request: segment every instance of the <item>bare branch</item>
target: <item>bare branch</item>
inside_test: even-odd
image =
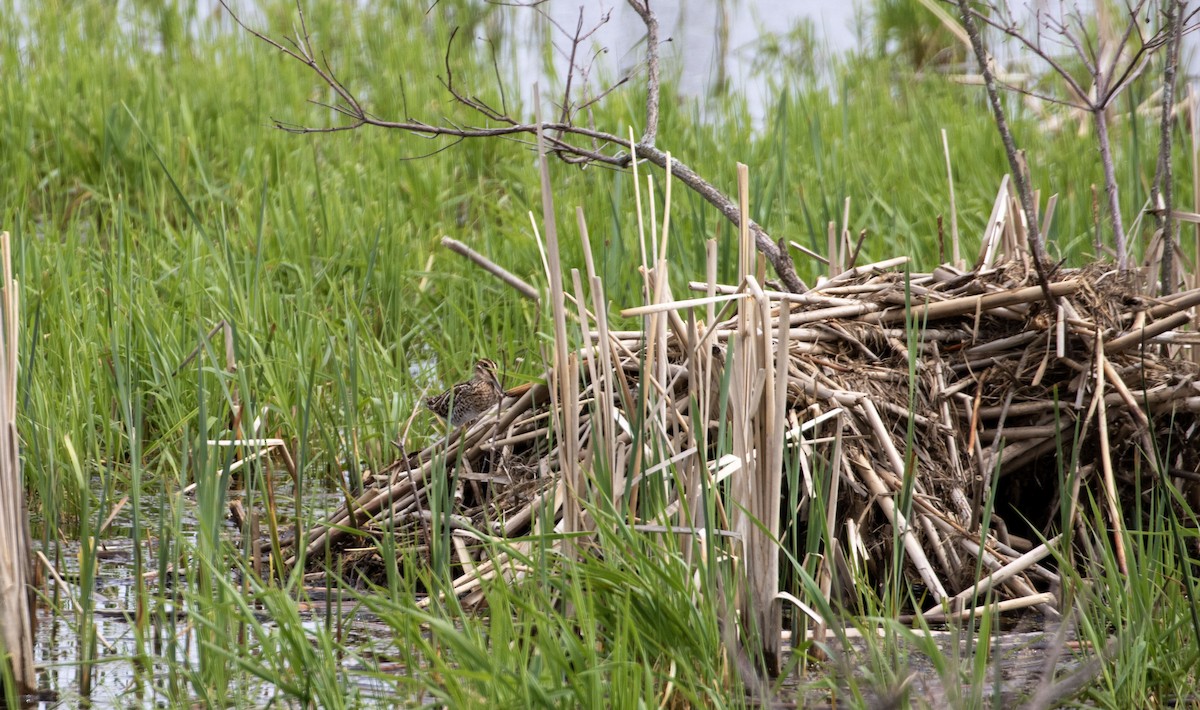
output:
[[[628,4],[641,18],[647,29],[647,57],[646,61],[647,73],[647,106],[646,125],[640,143],[654,145],[658,128],[660,99],[659,50],[659,27],[656,15],[649,7],[649,0],[627,0]]]
[[[572,164],[596,164],[618,169],[629,167],[632,157],[621,149],[628,144],[617,135],[572,123],[577,112],[589,108],[628,80],[628,76],[578,107],[572,107],[573,75],[578,71],[586,78],[587,71],[576,63],[578,46],[596,30],[582,32],[582,17],[571,37],[567,86],[558,122],[526,123],[511,116],[504,106],[499,110],[475,96],[465,94],[455,85],[449,55],[456,32],[452,32],[443,58],[446,74],[442,84],[455,100],[496,125],[464,127],[445,117],[438,125],[411,119],[400,121],[384,120],[366,110],[338,77],[325,59],[318,63],[304,16],[300,13],[298,36],[281,42],[247,26],[223,0],[219,1],[241,29],[310,69],[340,100],[333,103],[311,102],[339,114],[347,123],[330,126],[308,126],[271,119],[276,128],[298,134],[343,132],[369,126],[403,131],[429,139],[450,138],[451,142],[419,157],[434,155],[468,139],[495,138],[513,140],[542,133],[542,139],[559,158]],[[668,154],[655,146],[659,115],[659,40],[657,19],[646,0],[627,0],[647,27],[647,77],[646,126],[641,140],[633,147],[636,155],[665,170]],[[759,224],[749,223],[757,247],[772,264],[784,287],[796,293],[807,289],[796,273],[784,240],[775,241]],[[742,217],[735,202],[682,162],[672,158],[672,177],[713,205],[730,221],[737,225]],[[542,12],[537,3],[514,3]],[[606,13],[600,24],[609,19]]]
[[[1175,247],[1173,209],[1173,172],[1171,160],[1172,144],[1172,118],[1174,106],[1176,72],[1178,65],[1183,25],[1185,21],[1186,2],[1182,0],[1167,0],[1165,30],[1169,38],[1164,69],[1159,155],[1151,196],[1152,209],[1156,211],[1158,227],[1162,235],[1163,251],[1160,275],[1160,290],[1163,295],[1172,293],[1175,287],[1174,267],[1174,253]]]
[[[1090,110],[1090,104],[1085,104],[1073,102],[1069,100],[1063,99],[1017,85],[994,76],[997,85],[1006,90],[1033,98],[1048,103],[1055,104],[1077,110],[1086,111]]]
[[[1031,38],[1013,19],[1010,12],[1001,11],[993,2],[982,10],[969,9],[965,0],[956,0],[965,21],[978,20],[1014,39],[1043,61],[1065,82],[1073,97],[1062,100],[1042,93],[1005,85],[1009,89],[1046,101],[1068,105],[1088,111],[1093,118],[1105,181],[1105,188],[1118,267],[1123,273],[1128,266],[1125,232],[1120,211],[1119,193],[1109,136],[1107,110],[1126,88],[1142,74],[1154,52],[1167,45],[1170,38],[1168,30],[1160,30],[1148,40],[1143,34],[1139,17],[1148,5],[1148,0],[1125,0],[1126,24],[1116,41],[1105,43],[1103,30],[1094,39],[1086,30],[1087,24],[1077,3],[1056,17],[1039,11],[1035,12],[1035,29]],[[1072,74],[1062,62],[1043,47],[1043,30],[1062,39],[1090,74],[1090,88],[1085,87],[1085,80]],[[976,49],[981,62],[986,60]]]
[[[456,101],[477,111],[492,120],[507,123],[513,122],[509,117],[496,111],[491,107],[477,98],[464,96],[453,85],[453,75],[450,63],[450,52],[458,30],[456,26],[450,33],[444,57],[444,64],[446,71],[446,78],[441,82],[450,93]]]
[[[570,53],[568,59],[568,70],[563,95],[560,117],[560,123],[567,123],[571,117],[571,95],[572,83],[575,73],[576,64],[575,59],[578,49],[583,26],[584,14],[584,7],[580,6],[576,27],[572,40]]]
[[[1038,223],[1031,190],[1012,135],[1005,117],[990,65],[990,58],[984,46],[968,0],[957,0],[961,18],[979,65],[993,114],[1009,163],[1014,182],[1026,217],[1028,236],[1032,259],[1045,300],[1053,313],[1055,300],[1050,291],[1047,270],[1048,261]]]
[[[1053,57],[1043,51],[1041,47],[1022,34],[1015,25],[1000,24],[983,13],[971,8],[970,12],[973,19],[977,19],[1002,32],[1006,35],[1018,41],[1044,61],[1061,77],[1076,94],[1086,99],[1090,93],[1078,83],[1072,74]]]

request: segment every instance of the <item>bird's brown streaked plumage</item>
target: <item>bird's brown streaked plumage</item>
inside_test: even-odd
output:
[[[497,376],[497,366],[494,361],[484,358],[476,362],[473,379],[455,385],[447,391],[424,400],[424,406],[455,427],[471,424],[499,402],[502,392]]]

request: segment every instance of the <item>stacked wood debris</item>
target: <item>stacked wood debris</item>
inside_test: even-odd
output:
[[[1195,494],[1200,460],[1198,369],[1190,356],[1196,336],[1181,329],[1190,324],[1200,289],[1155,299],[1140,296],[1106,266],[1057,270],[1045,290],[1021,263],[967,273],[945,265],[931,273],[906,274],[899,259],[849,270],[803,295],[694,283],[710,293],[707,319],[688,313],[698,302],[669,302],[644,310],[671,316],[641,331],[586,333],[604,344],[583,350],[578,365],[577,467],[587,467],[601,446],[612,465],[612,490],[634,507],[637,486],[658,472],[677,470],[671,495],[686,498],[690,470],[699,485],[715,486],[726,478],[748,474],[743,463],[762,453],[721,450],[716,440],[721,421],[739,417],[735,393],[721,412],[718,394],[743,315],[727,319],[713,309],[722,299],[766,316],[752,334],[774,349],[786,344],[784,423],[768,445],[799,453],[791,485],[798,485],[801,511],[820,495],[828,515],[821,522],[785,512],[782,527],[818,524],[827,527],[829,578],[862,579],[849,569],[880,570],[892,559],[893,540],[903,541],[909,577],[923,584],[933,602],[925,608],[929,618],[944,616],[993,587],[1006,608],[1033,606],[1054,614],[1055,565],[1046,562],[1059,538],[1060,499],[1079,517],[1083,489],[1102,502],[1112,530],[1122,526],[1121,501],[1133,491],[1174,484]],[[399,548],[426,549],[435,496],[452,496],[452,509],[443,520],[453,531],[458,593],[469,602],[481,600],[479,580],[502,571],[503,560],[483,558],[483,539],[524,537],[561,518],[564,504],[557,428],[562,410],[552,404],[553,372],[544,381],[504,400],[496,412],[378,473],[363,495],[305,538],[310,560],[328,545],[341,553],[345,569],[374,577],[384,569],[374,538],[393,530]],[[637,451],[630,423],[639,421],[665,446]],[[987,524],[980,520],[993,485],[1006,492]],[[709,432],[689,431],[696,406],[704,406]],[[679,511],[693,507],[668,504],[669,523],[692,528]],[[986,546],[979,546],[981,526],[988,529]],[[980,555],[985,578],[974,578]]]

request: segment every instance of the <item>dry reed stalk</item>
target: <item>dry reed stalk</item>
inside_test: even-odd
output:
[[[1113,470],[1109,437],[1109,427],[1105,397],[1105,349],[1104,340],[1097,334],[1094,354],[1096,365],[1095,377],[1096,387],[1095,398],[1098,404],[1097,415],[1099,422],[1098,431],[1105,503],[1113,530],[1114,550],[1119,570],[1123,575],[1128,573],[1127,561],[1124,546],[1123,524],[1117,501],[1116,485]]]
[[[564,503],[564,517],[568,533],[580,530],[582,510],[576,493],[582,490],[578,451],[578,441],[574,434],[578,429],[578,411],[574,406],[578,400],[578,378],[569,376],[578,365],[570,356],[559,243],[547,155],[547,144],[541,128],[540,113],[540,97],[535,85],[535,108],[539,115],[539,125],[537,133],[539,171],[542,201],[542,218],[545,234],[554,334],[553,360],[554,364],[555,386],[552,390],[552,401],[557,398],[558,430],[561,434],[559,449],[559,465],[569,497]],[[569,557],[573,556],[572,545],[564,545],[564,552]]]
[[[1004,560],[996,551],[980,546],[976,540],[963,537],[958,539],[959,545],[982,563],[986,567],[994,573],[1004,568],[1010,562]],[[1037,593],[1035,589],[1019,575],[1014,575],[1006,578],[1002,584],[1008,587],[1013,595],[1019,597],[1031,597]],[[1039,610],[1047,617],[1053,619],[1060,618],[1061,614],[1051,602],[1039,603]]]
[[[0,347],[0,473],[0,635],[11,676],[16,684],[16,694],[35,693],[37,686],[33,650],[33,636],[36,625],[34,587],[37,577],[33,562],[32,540],[29,525],[16,424],[16,394],[17,390],[19,294],[18,285],[12,274],[10,237],[8,232],[0,232],[0,258],[3,270],[2,297],[3,337]]]
[[[907,256],[895,257],[872,263],[858,266],[839,271],[824,283],[809,290],[808,295],[812,295],[816,292],[828,293],[840,284],[855,280],[872,273],[888,271],[908,263],[911,259]]]
[[[1045,235],[1049,234],[1049,232],[1055,212],[1058,199],[1058,194],[1054,193],[1048,199],[1044,215],[1042,219],[1040,230],[1040,234]]]
[[[847,298],[839,298],[822,294],[814,290],[804,294],[797,294],[767,289],[763,289],[764,294],[773,301],[786,300],[798,305],[824,305],[828,306],[843,305],[855,305],[857,301]],[[739,293],[741,289],[732,285],[719,284],[711,283],[712,289],[707,295],[711,298],[717,295],[731,295]],[[689,281],[688,286],[689,290],[709,292],[709,282]],[[714,322],[710,314],[708,322]],[[716,279],[715,271],[711,278]]]
[[[950,152],[946,130],[942,128],[941,133],[946,166],[949,201],[952,247],[951,262],[956,268],[961,269],[965,267],[961,255],[953,175]]]
[[[742,217],[739,244],[739,275],[754,298],[738,302],[738,331],[734,345],[730,398],[734,451],[743,467],[733,480],[734,530],[740,535],[744,557],[739,575],[745,580],[743,589],[739,585],[738,607],[749,632],[756,636],[763,662],[770,673],[777,674],[782,661],[779,632],[782,612],[776,600],[778,592],[778,534],[782,457],[783,408],[777,405],[776,373],[786,387],[786,366],[780,367],[774,362],[771,330],[771,303],[759,286],[757,253],[750,240],[749,215],[748,168],[740,162],[737,167],[739,206]],[[786,320],[778,326],[786,349]]]
[[[749,517],[756,459],[753,455],[749,419],[753,404],[751,400],[753,376],[751,361],[753,340],[750,336],[755,310],[744,299],[737,302],[737,325],[735,337],[730,341],[734,350],[730,357],[731,374],[729,387],[730,423],[733,453],[739,464],[738,475],[733,478],[731,487],[734,509],[734,528],[742,542],[742,556],[737,575],[745,580],[745,589],[740,583],[735,592],[735,602],[747,623],[754,623],[758,617],[749,589],[749,540],[752,523]],[[739,208],[742,219],[739,230],[738,279],[742,284],[753,269],[751,258],[747,252],[749,238],[746,166],[738,163]]]
[[[1189,119],[1188,126],[1191,147],[1190,156],[1192,180],[1193,205],[1200,207],[1200,110],[1200,101],[1195,84],[1190,84],[1189,89]],[[1200,268],[1188,269],[1185,276],[1188,288],[1200,290]],[[1195,225],[1192,253],[1200,260],[1200,220]],[[1196,363],[1200,363],[1200,347],[1192,346],[1191,351],[1191,360]],[[1200,312],[1196,312],[1191,325],[1193,330],[1200,331]],[[1182,247],[1183,238],[1181,233],[1179,240]]]
[[[997,250],[1003,235],[1004,225],[1008,218],[1009,192],[1009,185],[1010,175],[1004,174],[993,205],[992,211],[984,231],[981,246],[981,252],[976,263],[976,270],[990,269],[994,265]]]
[[[826,250],[828,261],[828,277],[832,278],[843,271],[843,267],[842,254],[838,244],[838,236],[835,222],[830,221],[827,223],[826,238],[827,236]]]
[[[834,571],[836,555],[836,551],[839,547],[836,526],[842,469],[850,469],[843,461],[844,456],[843,448],[844,415],[842,409],[836,410],[833,428],[835,432],[832,450],[830,455],[829,486],[826,500],[824,554],[818,572],[818,581],[819,589],[826,603],[832,603],[831,593],[835,575]],[[824,642],[827,629],[827,622],[823,617],[814,631],[814,641],[819,644]]]
[[[893,499],[893,490],[884,483],[869,463],[860,456],[851,460],[861,474],[868,489],[875,497],[875,501],[887,519],[902,539],[905,549],[923,581],[935,599],[940,602],[948,596],[944,588],[929,562],[920,543],[913,533],[911,525],[907,521]]]

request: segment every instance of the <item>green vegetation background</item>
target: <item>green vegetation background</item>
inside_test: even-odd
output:
[[[419,159],[447,143],[379,129],[298,137],[270,127],[271,118],[318,126],[337,121],[330,111],[305,103],[330,97],[307,70],[235,28],[223,12],[206,15],[168,3],[46,2],[15,5],[9,0],[0,21],[0,226],[13,234],[23,301],[22,428],[28,473],[41,491],[58,490],[68,519],[77,512],[82,482],[59,473],[72,447],[84,466],[128,479],[131,429],[141,427],[145,471],[186,482],[183,441],[201,427],[218,433],[229,424],[229,383],[242,376],[249,412],[268,411],[268,432],[306,441],[306,462],[327,473],[382,463],[421,391],[468,373],[472,359],[486,354],[504,363],[511,384],[540,370],[539,314],[512,292],[437,245],[442,235],[454,236],[537,284],[544,280],[528,214],[539,213],[534,157],[526,144],[501,140],[471,141]],[[950,81],[923,62],[930,51],[887,39],[889,16],[881,11],[875,41],[832,57],[804,26],[763,46],[757,66],[772,88],[763,119],[754,119],[735,85],[710,100],[677,99],[667,85],[658,143],[733,195],[735,161],[751,165],[753,215],[772,232],[824,252],[825,227],[851,199],[850,229],[868,231],[861,261],[911,253],[921,269],[938,260],[937,217],[950,217],[940,129],[948,130],[965,255],[971,259],[1006,164],[979,88]],[[440,81],[450,29],[460,27],[450,58],[457,83],[498,104],[492,45],[513,106],[511,8],[448,0],[427,11],[427,3],[313,3],[306,12],[314,41],[332,66],[379,116],[474,124],[479,117],[451,102]],[[1076,263],[1089,257],[1092,228],[1091,186],[1101,181],[1094,142],[1076,118],[1052,133],[1019,96],[1006,97],[1017,139],[1028,152],[1036,189],[1060,195],[1050,250]],[[552,170],[568,265],[582,265],[571,216],[576,204],[585,208],[611,297],[622,307],[636,302],[637,243],[629,174],[554,164]],[[1115,140],[1127,224],[1146,198],[1153,167],[1157,114],[1134,112],[1154,86],[1135,83],[1119,108]],[[733,230],[696,197],[676,188],[671,259],[678,278],[702,276],[703,240],[715,236],[730,255]],[[642,93],[631,87],[599,105],[596,122],[618,133],[642,129]],[[218,338],[189,367],[178,368],[222,318],[235,326],[238,375],[224,374],[224,348]],[[294,32],[295,7],[279,0],[248,19],[277,37]],[[197,422],[199,392],[207,393],[208,422]],[[797,256],[803,278],[814,277],[817,266]],[[1181,168],[1179,194],[1190,195],[1190,176]]]

